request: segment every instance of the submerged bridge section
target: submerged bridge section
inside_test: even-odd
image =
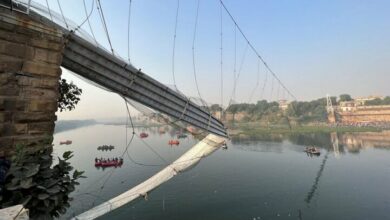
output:
[[[69,30],[47,18],[36,11],[32,7],[27,9],[25,5],[13,2],[11,5],[9,0],[0,0],[0,20],[5,26],[7,23],[28,27],[32,24],[31,21],[38,23],[50,29],[55,29],[62,33],[63,43],[62,57],[60,65],[76,73],[81,76],[98,84],[122,96],[133,100],[170,117],[175,120],[179,120],[191,125],[222,137],[227,137],[227,133],[224,125],[209,112],[202,107],[196,104],[183,95],[158,82],[130,64],[120,59],[107,51],[76,35],[74,31]]]

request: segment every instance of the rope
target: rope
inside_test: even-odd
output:
[[[114,52],[112,44],[110,38],[106,23],[102,7],[101,6],[100,0],[97,0],[98,5],[97,8],[99,12],[100,18],[103,25],[104,30],[109,44],[111,50],[113,55],[114,55]]]
[[[261,101],[263,98],[264,93],[268,78],[268,73],[266,70],[265,74],[265,78],[262,89],[260,96]]]
[[[203,103],[203,99],[200,93],[199,87],[198,84],[196,71],[195,54],[195,44],[197,29],[198,20],[199,10],[200,0],[198,0],[197,3],[196,15],[195,19],[195,23],[193,36],[192,51],[193,69],[193,73],[195,81],[196,87],[199,97]]]
[[[85,23],[86,22],[88,21],[89,24],[89,19],[92,14],[94,6],[94,1],[92,1],[92,5],[90,13],[88,15],[87,13],[85,5],[85,0],[83,0],[85,12],[86,12],[86,19],[84,19],[84,21],[74,29],[74,33],[75,32],[82,27]]]
[[[174,33],[173,38],[173,42],[172,59],[172,69],[173,83],[176,89],[177,91],[178,89],[176,84],[175,73],[175,57],[176,39],[177,29],[178,19],[180,3],[180,0],[177,0],[177,4],[175,20]]]
[[[48,0],[46,0],[46,3],[48,10],[51,20],[52,22],[53,20],[53,16],[52,18],[51,10],[49,5]]]
[[[255,48],[244,33],[230,12],[225,5],[222,0],[219,0],[221,4],[231,19],[234,23],[237,28],[243,37],[256,55],[262,62],[263,64],[266,68],[274,77],[286,91],[287,91],[290,96],[296,100],[296,98],[290,91],[281,81],[274,72],[265,61],[264,59]]]
[[[127,50],[128,58],[128,62],[131,63],[130,54],[130,28],[131,14],[132,0],[129,0],[129,4],[128,17],[128,28],[127,43]]]
[[[256,84],[250,95],[248,102],[249,104],[251,101],[253,96],[259,85],[259,81],[260,67],[260,60],[258,60],[257,69],[257,77]]]
[[[274,78],[272,78],[271,84],[271,88],[270,101],[272,101],[273,96],[274,82]]]
[[[84,10],[87,17],[87,20],[90,31],[94,40],[96,45],[98,45],[98,43],[96,39],[91,25],[90,22],[89,18],[92,13],[92,9],[91,8],[91,12],[88,16],[87,13],[88,15],[87,10],[85,0],[83,0]],[[94,8],[94,0],[92,0],[92,8]]]
[[[69,28],[64,15],[63,12],[61,5],[59,0],[57,0],[58,5],[63,19],[65,23],[67,29],[69,29]]]
[[[220,66],[221,84],[221,111],[220,120],[222,120],[223,108],[223,19],[222,6],[220,6]]]
[[[232,103],[233,99],[234,96],[235,98],[236,89],[238,80],[241,74],[242,68],[246,57],[248,46],[250,44],[246,44],[246,47],[245,47],[243,55],[240,63],[240,67],[237,75],[235,79],[234,80],[234,84],[233,89],[230,100],[229,99],[229,103],[226,109],[228,109]]]

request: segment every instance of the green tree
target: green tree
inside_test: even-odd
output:
[[[58,108],[61,112],[67,110],[71,111],[72,110],[73,110],[80,100],[80,97],[79,97],[82,93],[82,89],[78,88],[73,82],[68,83],[65,79],[60,79],[59,84],[59,91]]]
[[[352,97],[348,94],[341,94],[339,97],[339,101],[351,101],[352,99]]]

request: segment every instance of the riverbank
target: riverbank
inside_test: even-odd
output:
[[[317,126],[309,125],[291,126],[291,128],[286,126],[273,127],[271,126],[266,127],[264,126],[257,126],[253,124],[247,123],[236,124],[229,127],[229,133],[231,137],[236,137],[244,135],[247,136],[254,136],[268,134],[283,134],[306,133],[322,133],[341,132],[339,133],[348,132],[379,132],[384,130],[383,128],[371,127],[342,126],[331,126],[321,125]]]

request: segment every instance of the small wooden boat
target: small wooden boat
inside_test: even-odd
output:
[[[319,155],[321,154],[320,149],[319,149],[315,147],[305,147],[307,148],[303,151],[309,154],[315,155]]]
[[[68,145],[72,144],[72,141],[71,140],[67,140],[65,141],[60,141],[60,145]]]
[[[113,160],[103,160],[97,159],[99,160],[95,160],[95,167],[118,167],[118,166],[120,167],[123,163],[123,159]]]
[[[143,132],[141,133],[140,134],[140,138],[147,138],[148,136],[148,134],[144,132]]]
[[[178,145],[181,143],[177,140],[169,140],[168,144],[171,145]]]

